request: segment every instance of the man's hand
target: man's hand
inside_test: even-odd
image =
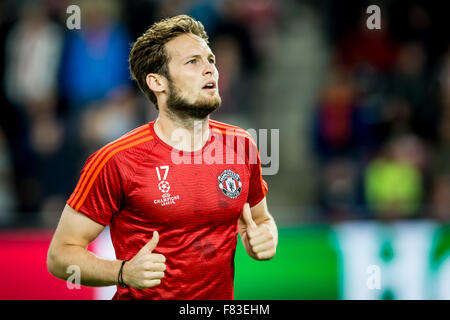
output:
[[[252,216],[249,204],[245,202],[243,209],[242,216],[244,221],[246,225],[246,230],[247,240],[249,244],[253,254],[254,258],[261,260],[266,260],[270,259],[275,255],[276,251],[276,247],[275,238],[268,224],[264,223],[257,225],[253,219]]]
[[[144,289],[154,287],[160,284],[161,280],[164,276],[164,272],[166,269],[165,261],[166,261],[164,256],[160,254],[152,253],[159,241],[159,235],[157,231],[153,231],[153,238],[144,246],[140,250],[133,258],[124,265],[123,274],[123,280],[126,285],[139,289]]]

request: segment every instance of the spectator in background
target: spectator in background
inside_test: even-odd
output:
[[[314,139],[316,150],[324,161],[337,156],[350,156],[355,149],[354,140],[356,135],[354,131],[354,119],[357,101],[356,87],[351,73],[339,65],[335,65],[331,69],[328,81],[320,95],[318,105],[315,111],[314,118]]]
[[[22,7],[19,20],[12,29],[7,40],[7,66],[5,80],[6,90],[9,100],[15,105],[25,109],[25,111],[30,118],[34,118],[38,113],[45,112],[47,108],[52,108],[55,104],[55,96],[58,90],[56,75],[60,56],[62,41],[62,32],[57,24],[48,19],[45,6],[37,1],[35,2],[29,1]]]
[[[57,73],[62,44],[62,32],[58,25],[49,19],[46,5],[38,1],[26,1],[20,9],[18,20],[12,27],[6,39],[6,66],[4,78],[4,83],[7,100],[13,106],[19,128],[12,139],[11,150],[15,165],[15,173],[18,197],[19,211],[24,212],[34,212],[38,211],[43,200],[51,191],[51,184],[47,175],[42,176],[43,171],[40,165],[44,159],[55,157],[62,147],[63,135],[63,128],[58,114],[57,105],[58,96]],[[53,167],[53,177],[57,171],[57,167]]]
[[[367,111],[372,119],[370,120],[372,127],[369,129],[374,130],[371,134],[375,138],[374,145],[378,147],[389,135],[390,126],[392,117],[397,117],[397,108],[393,111],[391,108],[385,109],[385,101],[390,99],[386,96],[386,87],[394,69],[398,53],[398,45],[392,37],[389,18],[385,14],[381,15],[381,22],[382,28],[371,30],[367,28],[366,23],[367,16],[365,10],[361,10],[359,19],[355,26],[342,35],[341,39],[338,40],[334,55],[335,62],[343,67],[349,74],[357,88],[360,100],[372,101],[371,108],[376,110],[361,109],[361,111]],[[377,99],[377,103],[372,103]],[[364,112],[361,114],[364,118]]]
[[[408,42],[400,46],[394,71],[389,87],[388,94],[397,96],[404,100],[408,109],[410,116],[408,120],[410,124],[410,130],[416,134],[431,141],[436,139],[437,109],[435,105],[430,98],[429,94],[430,90],[430,83],[429,78],[425,71],[427,60],[426,52],[422,45],[418,42]]]
[[[82,162],[85,157],[105,142],[118,137],[139,123],[143,123],[144,119],[137,120],[136,94],[133,88],[128,69],[128,55],[130,50],[131,40],[128,29],[119,20],[122,13],[120,3],[114,0],[99,0],[93,1],[81,0],[79,4],[83,14],[81,29],[68,32],[66,36],[62,63],[60,69],[61,93],[66,104],[67,108],[70,148],[74,159],[72,164],[73,170],[67,170],[75,175],[70,180],[75,181],[77,174],[82,166]],[[95,130],[85,130],[94,119],[99,120],[95,125]]]
[[[424,181],[422,171],[426,163],[425,150],[423,144],[417,137],[409,136],[401,136],[391,140],[381,151],[380,155],[372,160],[367,167],[364,178],[365,189],[365,193],[368,205],[375,217],[384,220],[389,220],[407,218],[418,217],[422,208],[422,202],[424,198]]]
[[[365,213],[361,210],[362,196],[359,191],[361,166],[372,144],[371,129],[371,124],[366,120],[368,108],[360,98],[360,93],[352,73],[348,69],[336,63],[331,69],[328,81],[320,95],[318,106],[314,115],[314,129],[313,136],[315,148],[320,160],[319,165],[320,176],[319,195],[319,201],[322,211],[327,218],[335,220],[359,217]]]
[[[398,42],[407,43],[416,43],[422,47],[425,52],[426,60],[426,69],[431,69],[435,66],[437,59],[445,50],[445,44],[448,43],[449,37],[447,33],[441,31],[446,29],[446,10],[442,10],[442,5],[438,4],[440,3],[421,0],[415,0],[406,2],[402,1],[392,2],[391,6],[392,12],[390,13],[393,18],[391,19],[392,25],[392,34]]]
[[[241,29],[245,29],[245,34],[248,35],[246,40],[250,44],[254,51],[252,61],[247,62],[251,64],[256,65],[268,57],[269,54],[276,52],[277,48],[276,39],[276,28],[281,9],[281,5],[282,1],[255,0],[251,1],[229,0],[223,0],[221,9],[224,19],[230,24],[241,26]]]
[[[394,67],[398,50],[398,45],[392,38],[389,22],[384,15],[381,15],[381,23],[383,27],[381,29],[369,30],[366,26],[366,21],[367,17],[364,11],[358,25],[344,36],[338,46],[337,51],[338,62],[339,61],[348,68],[355,70],[361,68],[371,73],[380,74],[388,74]]]
[[[62,93],[69,103],[69,114],[75,115],[81,112],[92,102],[103,99],[112,94],[130,86],[129,73],[127,66],[127,62],[131,39],[126,28],[118,22],[119,9],[117,1],[101,0],[92,1],[82,0],[80,5],[83,9],[83,17],[81,29],[67,33],[61,70]]]

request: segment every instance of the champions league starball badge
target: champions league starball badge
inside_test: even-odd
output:
[[[169,182],[165,181],[160,181],[158,185],[159,190],[164,193],[165,193],[169,192],[170,188],[170,186]]]
[[[225,195],[233,199],[237,197],[238,197],[241,192],[242,186],[239,175],[230,170],[225,170],[218,178],[219,183],[219,187]]]

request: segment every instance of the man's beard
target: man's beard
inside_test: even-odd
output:
[[[197,120],[204,120],[207,116],[220,107],[221,103],[221,99],[219,95],[213,99],[200,99],[192,103],[188,102],[184,97],[182,97],[179,91],[173,83],[172,79],[168,79],[169,89],[167,103],[167,107],[169,112],[180,120],[188,120],[192,119]]]

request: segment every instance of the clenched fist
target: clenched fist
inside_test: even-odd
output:
[[[154,287],[160,284],[161,280],[164,276],[164,272],[166,268],[165,262],[166,260],[164,256],[160,254],[152,253],[159,241],[159,235],[157,231],[153,231],[153,238],[144,246],[140,250],[133,258],[124,265],[123,274],[123,280],[126,285],[139,289],[144,289]]]
[[[252,216],[249,204],[245,203],[242,214],[243,219],[246,225],[247,240],[252,252],[252,256],[259,260],[266,260],[270,259],[275,256],[276,250],[276,244],[275,237],[273,233],[268,224],[264,223],[257,225],[253,219]]]

